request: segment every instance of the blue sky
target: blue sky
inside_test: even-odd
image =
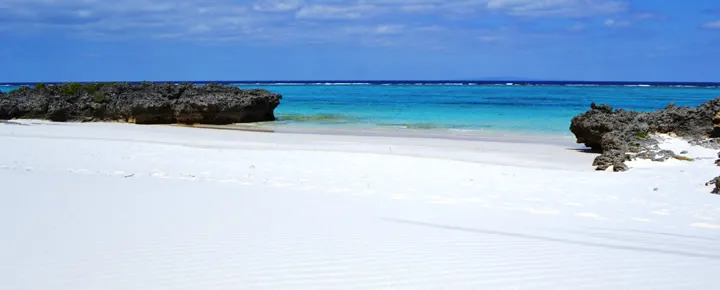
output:
[[[0,82],[39,81],[184,80],[230,80],[469,79],[504,77],[552,80],[700,81],[720,81],[720,0],[464,0],[452,1],[430,0],[203,0],[0,0]]]

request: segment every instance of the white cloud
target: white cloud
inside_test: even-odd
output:
[[[479,36],[481,37],[477,37],[477,39],[483,42],[489,42],[489,43],[501,41],[504,38],[500,36]]]
[[[376,33],[381,34],[395,34],[400,33],[404,30],[404,26],[402,25],[380,25],[375,28]]]
[[[378,25],[364,26],[360,25],[352,26],[348,26],[343,29],[344,33],[351,35],[363,35],[367,36],[380,35],[396,35],[401,33],[406,30],[404,25],[390,24],[384,24],[382,25]]]
[[[205,24],[199,24],[195,26],[190,28],[190,32],[207,32],[212,30],[213,29],[209,26]]]
[[[464,20],[482,18],[489,12],[510,17],[535,17],[532,21],[546,21],[544,17],[588,17],[613,19],[613,26],[618,26],[618,18],[631,19],[617,14],[628,9],[627,3],[616,0],[344,0],[104,0],[0,0],[0,29],[17,33],[29,31],[44,31],[65,36],[78,36],[96,39],[132,39],[155,38],[199,41],[275,41],[324,42],[389,43],[388,37],[397,44],[403,41],[415,44],[428,41],[435,45],[466,41],[467,35],[484,35],[479,38],[469,38],[476,41],[512,40],[513,34],[496,36],[476,32],[497,27],[476,25]],[[581,31],[584,26],[574,26],[566,30]]]
[[[111,1],[81,0],[54,1],[50,0],[2,0],[6,18],[0,20],[1,25],[14,26],[16,30],[51,30],[56,33],[80,35],[97,38],[102,37],[122,38],[126,36],[159,36],[177,38],[182,34],[205,33],[212,31],[220,34],[243,30],[253,25],[262,25],[263,18],[253,15],[247,7],[235,5],[229,0],[210,0],[201,2],[186,0],[171,1],[159,0],[117,0]]]
[[[491,10],[497,10],[504,11],[510,15],[525,16],[555,16],[582,17],[596,15],[610,14],[622,12],[627,10],[629,6],[629,2],[619,1],[591,0],[487,0],[487,8]]]
[[[430,25],[428,26],[420,26],[415,28],[416,31],[425,32],[438,32],[445,31],[446,29],[446,28],[441,26],[435,25]]]
[[[611,27],[625,27],[630,25],[632,23],[628,22],[630,21],[624,20],[606,19],[603,23],[604,26]]]
[[[635,18],[639,20],[646,20],[662,18],[663,17],[659,15],[654,13],[642,12],[644,13],[638,13],[634,15]]]
[[[412,12],[410,13],[417,12],[424,12],[435,11],[438,9],[438,5],[428,4],[412,4],[410,5],[402,6],[401,5],[400,10],[404,12]]]
[[[576,23],[568,28],[569,31],[573,31],[578,32],[576,31],[581,31],[585,30],[586,27],[585,24],[580,23]]]
[[[281,12],[294,11],[298,9],[303,6],[303,1],[299,0],[265,0],[257,2],[253,5],[253,9],[257,11],[277,12]]]
[[[717,21],[713,22],[704,23],[701,27],[705,29],[720,30],[720,21]]]
[[[78,16],[79,17],[84,18],[89,17],[93,15],[93,11],[89,10],[77,10],[76,12]]]
[[[343,6],[337,5],[310,5],[302,7],[299,11],[296,12],[296,17],[302,19],[357,19],[369,17],[382,11],[382,8],[374,5],[360,4],[362,5],[347,5]]]

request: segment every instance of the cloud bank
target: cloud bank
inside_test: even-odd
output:
[[[437,44],[449,37],[498,41],[508,38],[508,28],[519,21],[526,23],[565,23],[557,32],[577,32],[586,29],[593,19],[599,19],[599,26],[626,26],[631,23],[623,18],[629,18],[631,7],[628,1],[604,0],[462,0],[455,1],[433,0],[269,0],[247,1],[217,0],[192,1],[187,0],[4,0],[0,4],[0,22],[7,30],[19,33],[38,33],[51,32],[56,35],[104,40],[141,38],[190,41],[237,42],[261,40],[280,42],[294,41],[315,42],[359,42],[367,44],[380,43],[387,45],[401,43],[404,39],[423,40]],[[524,33],[520,27],[513,30],[518,34]],[[712,29],[715,24],[705,24]],[[492,19],[493,25],[486,24]],[[493,35],[492,31],[502,31]]]

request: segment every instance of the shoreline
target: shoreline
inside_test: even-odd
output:
[[[343,153],[378,154],[392,156],[401,156],[511,166],[533,167],[563,170],[589,170],[588,165],[597,154],[585,151],[582,146],[566,140],[538,139],[529,139],[525,136],[514,137],[493,135],[481,136],[474,135],[473,138],[452,138],[446,135],[429,135],[423,134],[403,135],[379,134],[371,132],[285,130],[258,130],[252,126],[218,125],[140,125],[123,122],[55,122],[40,120],[16,120],[12,123],[32,126],[11,126],[39,130],[45,125],[53,126],[54,130],[43,135],[25,135],[34,138],[53,138],[77,140],[98,140],[96,135],[81,133],[90,130],[117,130],[123,134],[104,137],[101,141],[134,142],[187,146],[202,148],[264,150],[321,151]],[[200,141],[188,140],[179,143],[171,140],[182,140],[191,134]],[[32,131],[26,129],[17,131],[14,136],[24,136],[23,131]],[[135,139],[134,134],[143,134],[149,138]]]
[[[13,119],[9,120],[0,120],[0,124],[18,125],[47,124],[59,125],[66,124],[126,124],[136,126],[160,126],[197,129],[268,133],[343,136],[393,138],[428,139],[486,142],[528,144],[540,144],[566,146],[582,151],[587,149],[584,145],[576,143],[573,135],[563,134],[550,134],[546,133],[526,134],[513,131],[458,131],[427,129],[366,128],[346,127],[333,126],[335,127],[313,126],[291,127],[280,125],[274,125],[269,122],[255,123],[238,123],[223,125],[201,124],[137,124],[129,122],[117,121],[82,122],[56,122],[39,119]]]
[[[547,134],[543,133],[531,134],[526,134],[513,131],[484,131],[464,130],[456,132],[439,129],[411,129],[354,127],[350,126],[344,127],[338,126],[328,127],[320,125],[316,126],[307,126],[289,127],[281,125],[269,125],[265,122],[252,123],[237,123],[221,125],[207,124],[185,124],[181,123],[163,124],[138,124],[121,120],[115,121],[92,121],[88,122],[74,121],[59,122],[41,119],[11,119],[9,120],[0,120],[0,124],[25,126],[36,125],[88,125],[92,126],[99,125],[126,125],[140,128],[147,127],[160,127],[181,128],[263,133],[272,133],[298,135],[313,135],[359,137],[398,138],[421,139],[433,139],[455,141],[499,142],[510,143],[519,143],[523,144],[536,143],[550,145],[569,145],[576,144],[572,135],[560,134]],[[559,142],[550,142],[554,140]]]
[[[457,131],[442,129],[410,129],[339,126],[328,127],[324,126],[289,126],[277,125],[266,122],[261,123],[216,125],[195,124],[191,125],[181,124],[171,124],[170,126],[204,129],[231,130],[254,132],[294,134],[331,135],[367,137],[392,137],[403,138],[436,139],[489,142],[504,142],[528,144],[538,143],[543,144],[569,146],[581,149],[586,147],[576,143],[574,137],[569,134],[538,133],[530,134],[511,131],[490,131],[468,130]]]

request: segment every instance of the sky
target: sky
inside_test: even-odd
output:
[[[0,82],[68,81],[257,80],[461,80],[495,78],[549,80],[618,81],[720,81],[720,1],[713,0],[409,0],[29,0],[0,0]]]

